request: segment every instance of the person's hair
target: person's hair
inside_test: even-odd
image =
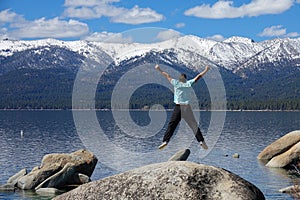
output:
[[[186,82],[186,78],[187,78],[186,74],[182,73],[179,78],[179,81],[185,83]]]

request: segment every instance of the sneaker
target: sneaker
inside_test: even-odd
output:
[[[168,143],[167,142],[163,142],[159,147],[160,150],[164,149],[167,145]]]
[[[203,149],[207,150],[208,148],[207,143],[206,145],[205,141],[201,141],[200,144],[200,145]]]

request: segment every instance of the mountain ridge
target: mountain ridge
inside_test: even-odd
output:
[[[300,38],[292,39],[288,38],[268,40],[260,42],[255,42],[249,38],[234,36],[227,39],[221,42],[218,42],[213,40],[200,38],[196,36],[190,35],[151,44],[139,43],[122,44],[118,43],[93,42],[78,40],[80,41],[62,41],[54,39],[47,39],[31,41],[22,41],[0,40],[0,56],[8,57],[16,52],[45,46],[57,46],[74,51],[87,57],[92,56],[93,58],[93,53],[101,50],[107,53],[114,61],[118,65],[120,61],[132,58],[130,57],[140,56],[150,51],[160,52],[166,49],[174,49],[188,51],[186,50],[192,51],[208,59],[212,62],[228,69],[233,70],[238,67],[240,63],[244,63],[249,59],[261,55],[263,51],[271,51],[265,53],[263,58],[271,62],[277,61],[276,56],[281,58],[289,57],[289,59],[297,60],[297,65],[300,65]],[[124,52],[130,54],[124,56]]]
[[[97,103],[98,108],[110,108],[109,101],[113,87],[121,76],[129,70],[143,63],[164,64],[172,67],[177,70],[184,71],[191,77],[199,71],[199,67],[206,65],[218,68],[222,76],[225,85],[228,104],[228,109],[300,109],[300,38],[292,39],[288,38],[268,40],[260,42],[256,42],[248,38],[235,36],[220,42],[188,35],[161,42],[149,44],[141,43],[122,44],[84,41],[63,41],[52,39],[48,39],[32,41],[22,41],[0,40],[0,101],[0,108],[37,108],[41,107],[48,108],[72,108],[71,102],[72,90],[76,74],[80,68],[91,73],[97,65],[107,64],[106,78],[99,82],[98,93],[104,91],[104,95],[100,96]],[[150,101],[141,101],[149,90],[144,88],[132,104],[132,108],[139,108],[156,102]],[[209,109],[210,102],[207,91],[200,95],[198,99],[202,99],[200,108]],[[163,99],[165,107],[172,107],[169,93],[166,97],[160,95],[162,87],[156,90],[156,95]],[[33,81],[27,79],[31,73]],[[90,66],[86,63],[95,63]],[[45,90],[38,87],[43,86]],[[57,89],[60,84],[61,89]]]

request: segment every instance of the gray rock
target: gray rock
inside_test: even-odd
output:
[[[86,175],[80,173],[76,173],[76,166],[73,165],[69,163],[67,163],[62,170],[59,171],[59,172],[48,178],[34,189],[37,190],[38,190],[42,188],[64,188],[65,186],[74,185],[79,185],[90,182],[90,177],[89,177]]]
[[[69,154],[49,154],[44,156],[42,162],[41,166],[35,168],[28,174],[22,177],[18,181],[17,186],[21,189],[33,189],[45,181],[50,177],[56,177],[60,176],[61,180],[55,179],[55,181],[59,184],[60,188],[64,182],[71,182],[73,175],[77,173],[81,173],[86,175],[90,177],[93,172],[97,162],[97,158],[90,152],[86,150],[79,150]],[[65,170],[64,172],[68,174],[62,174],[61,170]],[[67,181],[65,180],[70,176],[71,180]],[[52,181],[50,185],[49,181],[46,185],[52,186]]]
[[[75,173],[73,178],[74,178],[72,181],[73,184],[83,184],[87,183],[91,181],[90,177],[84,174],[79,173]]]
[[[74,164],[68,163],[67,163],[62,170],[51,176],[44,181],[35,188],[35,190],[37,190],[41,188],[63,188],[71,177],[75,174],[76,170],[76,166]]]
[[[8,179],[7,184],[14,185],[12,186],[16,185],[19,179],[27,174],[27,170],[25,169],[20,170],[18,173],[17,173]]]
[[[231,156],[234,158],[239,158],[241,156],[237,153],[235,153]]]
[[[28,174],[18,179],[17,186],[19,188],[24,190],[25,189],[32,189],[35,185],[36,183],[37,185],[35,178],[38,177],[42,177],[42,175],[41,174],[36,172],[37,171],[31,170],[33,171]]]
[[[185,149],[180,151],[179,151],[170,158],[169,161],[186,161],[188,158],[190,154],[190,150],[189,149]]]
[[[169,162],[154,164],[135,169],[130,171],[119,174],[100,180],[84,184],[71,191],[55,197],[54,200],[74,200],[87,199],[91,200],[102,199],[166,199],[180,200],[184,199],[221,200],[226,200],[230,199],[239,200],[264,200],[265,198],[262,192],[256,186],[236,175],[223,169],[211,166],[203,165],[185,161],[169,161]]]
[[[284,152],[294,145],[300,141],[300,130],[295,130],[297,131],[293,131],[285,135],[274,142],[266,147],[258,156],[257,158],[260,160],[269,160],[273,158],[275,156]]]
[[[64,192],[60,190],[55,188],[40,188],[34,192],[38,193],[36,194],[45,195],[50,195],[48,194],[53,195],[58,195],[63,193]]]
[[[0,188],[0,192],[8,192],[9,191],[14,192],[15,190],[15,186],[11,184],[3,184],[5,185],[1,185]]]
[[[272,158],[266,165],[268,167],[284,167],[288,165],[294,161],[295,160],[299,160],[300,150],[300,142],[299,142],[293,146],[288,150],[287,151]]]

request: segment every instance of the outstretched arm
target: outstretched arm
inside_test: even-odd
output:
[[[211,67],[207,66],[205,68],[205,70],[204,70],[200,73],[194,78],[196,83],[210,68]]]
[[[170,83],[172,79],[172,78],[168,73],[161,70],[158,64],[157,66],[156,64],[155,69],[157,70],[165,77],[167,78]]]

